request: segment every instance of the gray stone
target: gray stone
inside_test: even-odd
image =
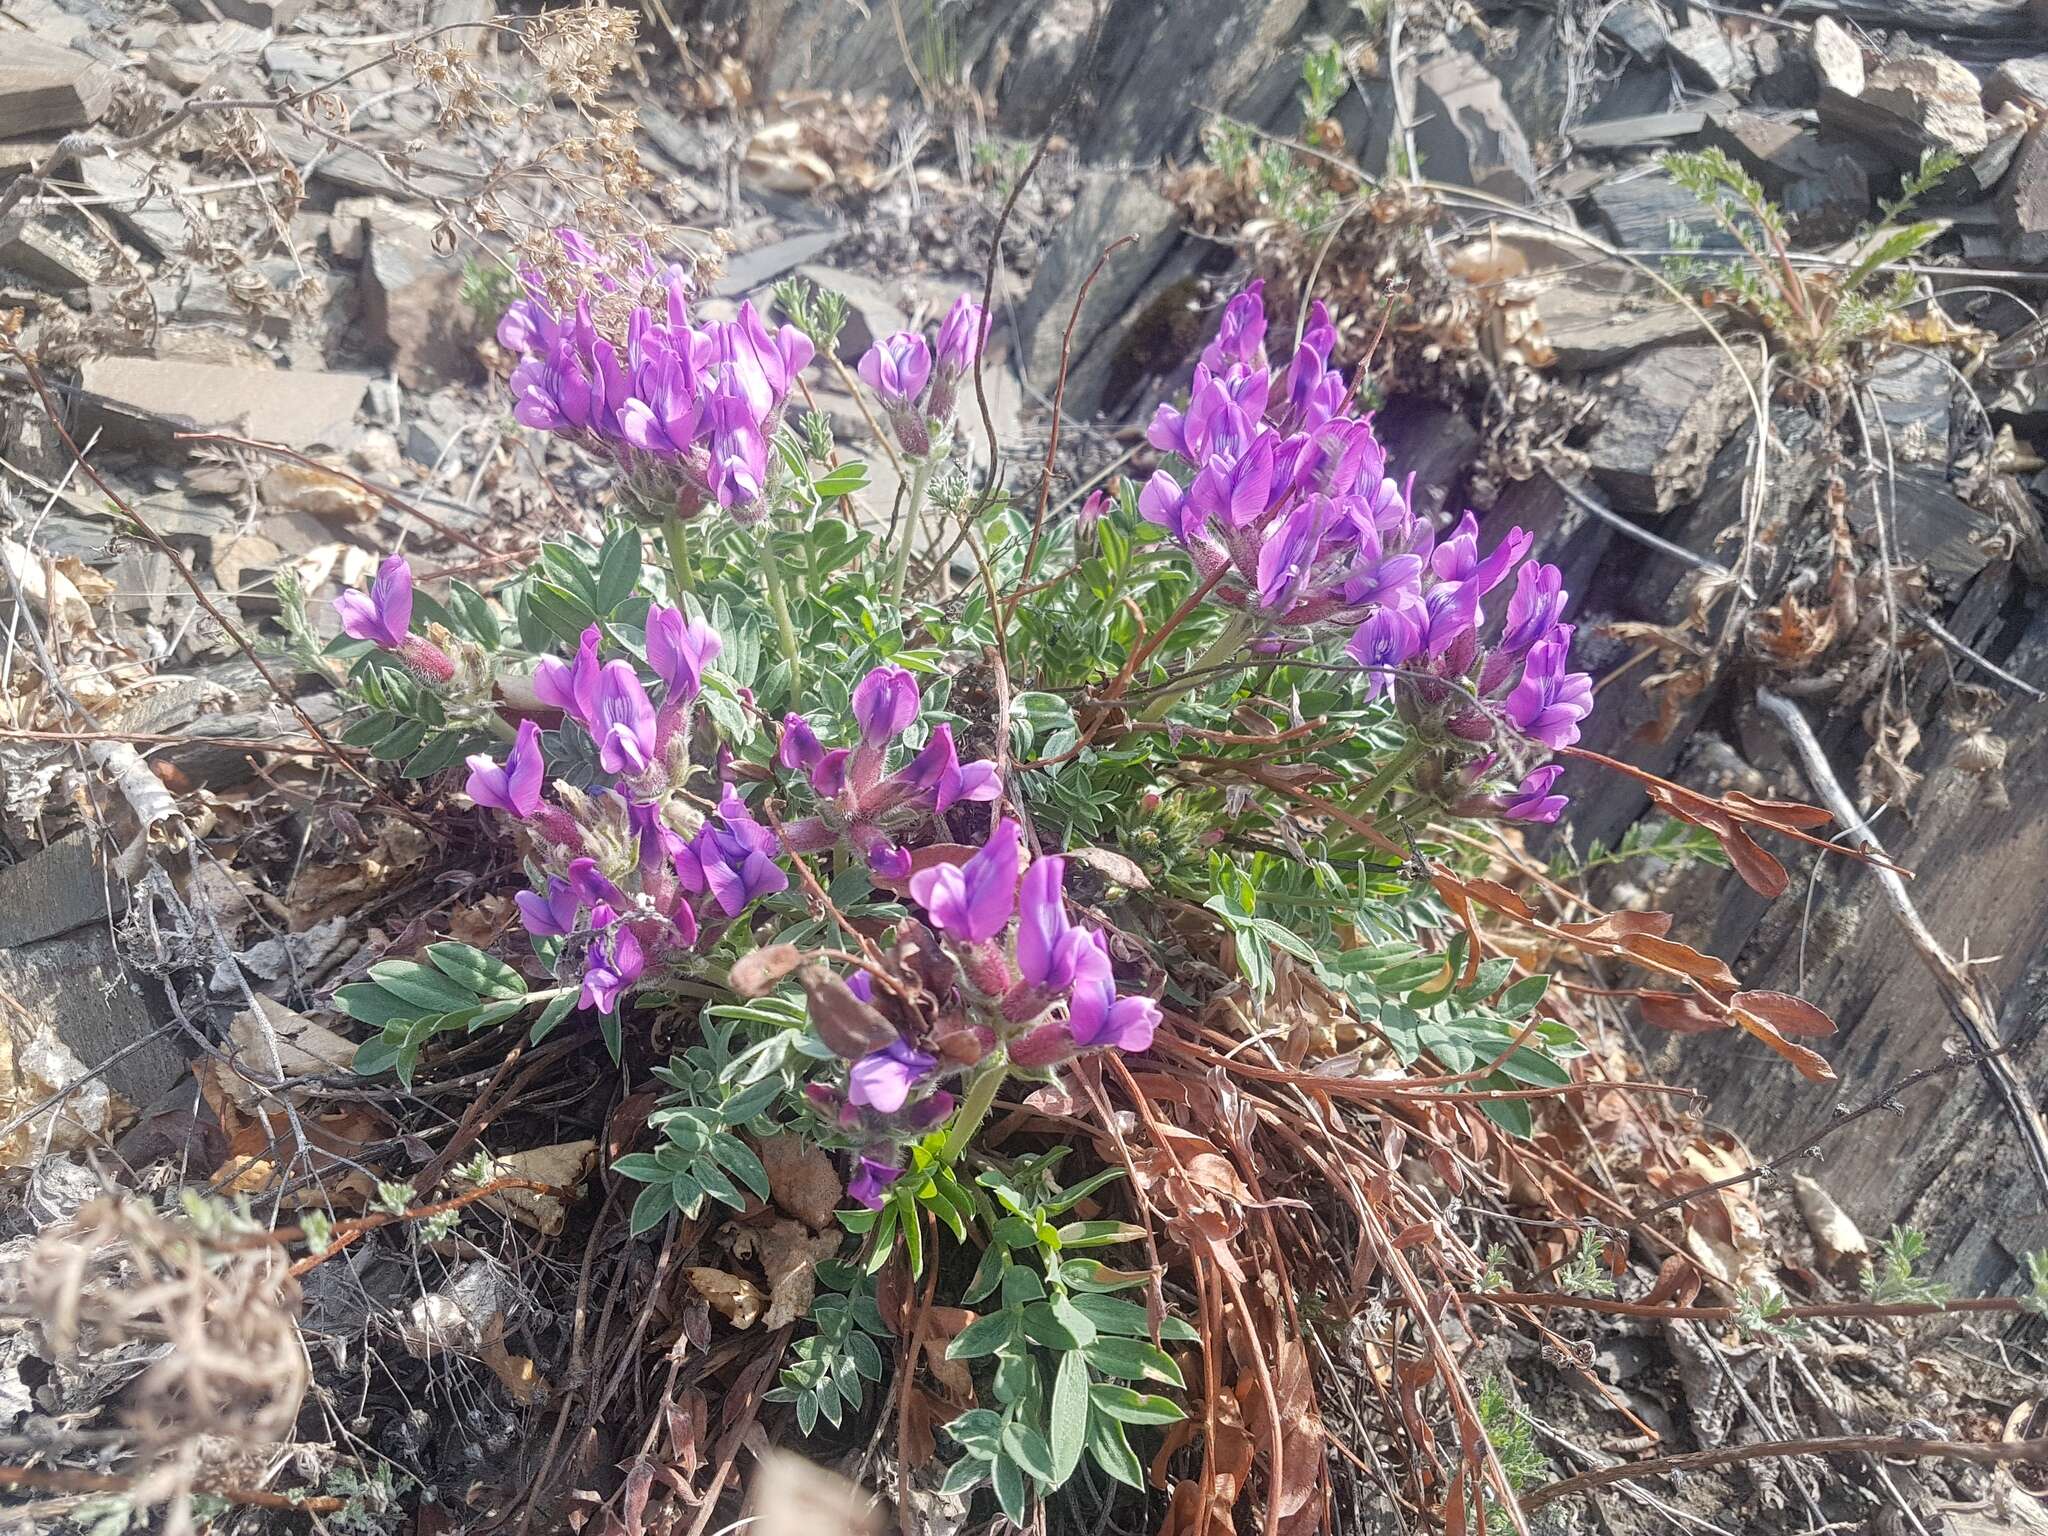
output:
[[[1506,102],[1499,82],[1477,59],[1457,50],[1444,51],[1425,62],[1415,75],[1415,144],[1432,179],[1473,187],[1516,202],[1533,200],[1537,176],[1528,141]]]
[[[221,16],[253,27],[277,30],[287,27],[307,9],[311,0],[173,0],[173,4],[181,13],[204,20],[216,11]]]
[[[1949,442],[1953,375],[1940,358],[1926,353],[1907,351],[1889,355],[1872,366],[1867,387],[1885,431],[1891,436],[1895,457],[1910,444],[1900,440],[1918,437],[1921,444],[1944,456]]]
[[[1967,160],[1984,151],[1990,141],[1990,131],[1975,76],[1947,56],[1918,51],[1887,58],[1869,71],[1859,95],[1824,87],[1818,105],[1822,128],[1870,143],[1887,154],[1900,168],[1915,168],[1926,151],[1947,150]]]
[[[1674,226],[1698,241],[1701,252],[1738,252],[1739,244],[1710,209],[1660,171],[1617,179],[1595,188],[1588,196],[1617,245],[1625,249],[1660,249],[1670,245]]]
[[[1085,419],[1110,402],[1112,362],[1161,318],[1153,311],[1172,283],[1163,283],[1182,232],[1179,211],[1147,185],[1125,173],[1090,172],[1083,182],[1072,210],[1046,252],[1019,313],[1020,360],[1027,385],[1049,397],[1058,381],[1063,335],[1080,289],[1108,245],[1128,235],[1136,239],[1109,257],[1081,306],[1063,402],[1066,413]],[[1119,370],[1118,389],[1139,382],[1126,367]],[[1140,307],[1141,296],[1152,295],[1151,303]]]
[[[38,285],[63,289],[83,289],[100,276],[100,261],[97,255],[37,216],[19,208],[0,220],[0,274],[16,275]]]
[[[1789,214],[1803,235],[1815,240],[1830,241],[1848,236],[1871,213],[1870,179],[1853,151],[1787,119],[1737,110],[1711,119],[1704,136],[1706,142],[1721,148],[1755,176],[1767,194]]]
[[[1986,110],[1994,112],[2008,103],[2030,106],[2037,111],[2048,112],[2048,54],[2037,57],[2010,59],[2001,63],[1984,84],[1983,101]]]
[[[1660,517],[1700,495],[1715,455],[1751,407],[1738,366],[1716,345],[1674,345],[1643,353],[1624,366],[1612,381],[1602,424],[1585,446],[1591,471],[1617,511],[1644,517]]]
[[[1831,17],[1822,16],[1814,24],[1809,43],[1809,57],[1822,92],[1848,98],[1860,97],[1866,83],[1867,73],[1862,47],[1848,31]]]
[[[1620,44],[1644,64],[1656,64],[1664,55],[1671,29],[1669,19],[1656,0],[1623,0],[1604,13],[1599,29],[1602,34]]]
[[[845,238],[844,231],[833,230],[806,233],[740,252],[729,261],[725,273],[709,290],[713,297],[739,298],[751,295],[803,264],[822,256]]]
[[[157,176],[174,188],[190,180],[186,168],[174,161],[154,161],[148,170],[138,163],[119,161],[105,155],[93,155],[80,160],[77,174],[90,193],[101,199],[100,210],[128,236],[159,257],[177,251],[186,244],[187,222],[163,187],[152,181]]]
[[[226,56],[255,53],[265,33],[241,21],[223,20],[167,26],[147,51],[143,68],[152,78],[186,94],[205,84]]]
[[[463,273],[459,261],[434,251],[431,236],[404,217],[371,218],[361,281],[365,338],[371,352],[388,359],[399,381],[412,390],[430,390],[475,379],[482,369],[475,349],[484,332],[479,318],[462,300]]]
[[[219,330],[238,335],[259,336],[273,342],[286,340],[294,330],[294,316],[283,296],[301,280],[298,266],[287,257],[268,258],[240,275],[254,280],[275,299],[266,306],[239,302],[222,275],[189,267],[173,278],[153,286],[161,317],[169,327]]]
[[[1755,78],[1756,67],[1745,46],[1730,38],[1712,13],[1697,12],[1686,27],[1671,31],[1668,38],[1668,51],[1682,78],[1697,88],[1715,91],[1739,89]]]
[[[179,429],[225,430],[303,450],[318,445],[343,447],[355,437],[354,420],[370,380],[366,376],[308,370],[263,369],[140,357],[92,357],[83,364],[81,379],[88,430],[99,429],[108,446],[167,447]]]
[[[1609,292],[1561,285],[1539,294],[1535,301],[1545,343],[1558,370],[1575,373],[1608,367],[1649,347],[1701,334],[1701,321],[1690,309],[1662,298],[1628,300]]]
[[[1810,51],[1787,34],[1766,29],[1748,40],[1758,76],[1752,88],[1752,99],[1763,104],[1783,108],[1809,108],[1817,96],[1819,83]]]
[[[2007,248],[2019,262],[2032,267],[2048,261],[2048,124],[2032,128],[1999,192],[1998,205]]]
[[[10,31],[0,55],[0,138],[79,128],[97,122],[110,104],[115,76],[111,70],[80,52],[30,34]]]
[[[1676,110],[1581,123],[1571,129],[1570,138],[1579,148],[1627,148],[1691,137],[1703,130],[1708,114],[1701,106]]]

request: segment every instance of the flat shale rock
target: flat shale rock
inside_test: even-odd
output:
[[[1617,511],[1640,517],[1660,517],[1700,496],[1714,457],[1751,407],[1737,364],[1718,346],[1673,345],[1641,354],[1622,368],[1611,382],[1603,423],[1585,446],[1591,471]]]
[[[1990,127],[1982,106],[1977,78],[1950,57],[1930,52],[1914,52],[1886,58],[1869,71],[1860,94],[1824,88],[1818,104],[1822,127],[1876,146],[1902,168],[1915,168],[1925,152],[1947,150],[1967,160],[1985,151],[1990,141]]]
[[[1815,21],[1809,44],[1810,61],[1822,92],[1849,98],[1860,97],[1866,84],[1867,74],[1862,47],[1845,28],[1831,17],[1824,16]]]
[[[1872,210],[1870,180],[1854,149],[1831,141],[1787,118],[1737,109],[1712,118],[1703,133],[1704,142],[1719,147],[1750,172],[1798,226],[1799,233],[1812,240],[1830,242],[1849,236]]]
[[[463,273],[459,261],[434,251],[431,235],[395,209],[369,218],[361,285],[365,338],[372,352],[388,359],[399,381],[409,388],[424,391],[472,381],[482,369],[475,348],[483,333],[476,315],[461,299]]]
[[[83,289],[98,279],[101,265],[96,254],[27,209],[17,209],[0,220],[0,279],[11,275],[41,286],[59,289]]]
[[[2048,262],[2048,121],[2034,127],[2026,137],[1998,194],[1998,207],[2007,248],[2017,261],[2031,265]]]
[[[0,138],[79,128],[98,121],[111,102],[114,72],[80,52],[22,32],[9,32],[5,50],[0,52]]]
[[[1693,87],[1712,91],[1735,90],[1746,86],[1755,78],[1756,66],[1746,47],[1732,39],[1712,14],[1698,11],[1687,26],[1669,33],[1668,52],[1681,77]]]
[[[1983,100],[1986,109],[1994,112],[2009,102],[2029,106],[2038,111],[2048,112],[2048,54],[2037,57],[2012,59],[2002,62],[1993,72],[1984,85]]]
[[[110,447],[165,447],[182,422],[202,430],[225,430],[299,449],[346,446],[356,436],[355,417],[371,380],[365,375],[304,370],[261,369],[142,357],[94,357],[83,364],[81,384],[95,399],[86,400],[83,414]]]
[[[1606,292],[1561,285],[1538,295],[1535,302],[1544,341],[1549,347],[1558,370],[1573,373],[1605,368],[1650,347],[1701,334],[1699,318],[1684,306],[1657,297],[1631,301]]]
[[[1698,240],[1701,253],[1739,252],[1740,246],[1711,210],[1662,172],[1650,172],[1606,182],[1591,191],[1589,198],[1616,245],[1625,250],[1641,249],[1660,250],[1670,245],[1674,224]]]
[[[1475,59],[1452,49],[1432,57],[1416,72],[1415,83],[1417,119],[1414,130],[1416,145],[1432,178],[1472,187],[1523,204],[1533,200],[1537,176],[1529,144],[1521,126],[1506,103],[1499,80]]]
[[[1671,31],[1669,18],[1656,0],[1622,0],[1604,13],[1599,28],[1601,34],[1620,44],[1640,62],[1654,65],[1664,57]]]

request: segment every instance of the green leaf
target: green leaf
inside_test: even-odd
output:
[[[1146,1307],[1104,1295],[1083,1293],[1072,1298],[1072,1305],[1089,1319],[1101,1333],[1138,1337],[1150,1337],[1149,1313]],[[1181,1319],[1168,1316],[1161,1320],[1160,1334],[1162,1338],[1192,1341],[1200,1339],[1198,1331]]]
[[[1073,1350],[1092,1344],[1097,1336],[1095,1325],[1064,1296],[1055,1296],[1050,1301],[1035,1302],[1023,1307],[1020,1314],[1025,1334],[1035,1342],[1054,1349]]]
[[[367,1077],[379,1075],[393,1067],[399,1056],[399,1044],[380,1035],[358,1045],[351,1068],[358,1075]]]
[[[388,960],[370,966],[368,974],[384,990],[421,1009],[440,1014],[455,1012],[476,1006],[478,999],[475,993],[463,988],[432,969],[412,961]]]
[[[1034,1271],[1023,1265],[1013,1264],[1002,1272],[1001,1301],[1006,1309],[1045,1299],[1046,1293],[1042,1280]]]
[[[641,576],[643,553],[641,535],[635,527],[627,526],[616,531],[607,539],[600,556],[595,579],[595,605],[601,614],[608,615],[632,594]]]
[[[449,583],[451,617],[457,621],[454,627],[464,630],[487,649],[497,650],[503,641],[501,627],[488,602],[476,588],[456,578]]]
[[[992,1354],[1010,1341],[1015,1323],[1014,1315],[1006,1312],[997,1312],[981,1318],[966,1327],[951,1341],[946,1352],[948,1359],[961,1360],[979,1358]]]
[[[529,1030],[529,1044],[536,1044],[552,1032],[577,1006],[578,994],[569,991],[549,1001]]]
[[[671,1176],[671,1171],[657,1155],[649,1153],[632,1153],[620,1157],[613,1162],[612,1171],[620,1177],[640,1182],[666,1182]]]
[[[770,1199],[770,1184],[765,1168],[756,1155],[745,1143],[732,1136],[717,1136],[710,1141],[711,1155],[741,1180],[763,1203]]]
[[[988,1478],[991,1469],[988,1461],[968,1455],[955,1462],[948,1468],[938,1490],[942,1496],[955,1499],[963,1497]]]
[[[1052,1452],[1044,1435],[1038,1429],[1019,1420],[1012,1420],[1004,1429],[1001,1444],[1002,1452],[1015,1461],[1046,1489],[1057,1486]]]
[[[1053,1487],[1063,1486],[1073,1474],[1086,1444],[1086,1426],[1090,1408],[1089,1375],[1085,1358],[1078,1352],[1069,1352],[1062,1357],[1056,1373],[1049,1417],[1052,1475],[1048,1483]]]
[[[978,1453],[983,1460],[992,1459],[1002,1431],[1002,1419],[993,1410],[977,1408],[964,1412],[942,1427],[948,1435],[970,1452]]]
[[[669,1186],[661,1183],[655,1183],[642,1190],[633,1205],[629,1220],[630,1235],[637,1236],[652,1230],[660,1224],[674,1207]]]
[[[401,776],[410,779],[425,779],[455,766],[472,746],[477,738],[460,731],[444,731],[423,745],[406,763]]]
[[[1064,1284],[1076,1291],[1105,1292],[1128,1289],[1144,1285],[1152,1278],[1148,1271],[1124,1271],[1114,1269],[1094,1259],[1078,1258],[1062,1262],[1059,1273]]]
[[[821,500],[830,500],[854,494],[866,488],[869,482],[869,471],[866,462],[854,461],[837,467],[814,481],[813,488]]]
[[[562,647],[573,651],[579,644],[582,631],[597,621],[598,616],[584,599],[559,586],[543,581],[535,581],[524,592],[524,608],[535,622]]]
[[[1096,1383],[1089,1390],[1089,1399],[1096,1411],[1120,1422],[1147,1425],[1161,1425],[1177,1422],[1186,1417],[1184,1410],[1164,1397],[1140,1393],[1130,1388],[1107,1383]]]
[[[1144,1474],[1142,1464],[1130,1447],[1121,1424],[1103,1413],[1090,1413],[1087,1427],[1087,1442],[1090,1456],[1101,1470],[1114,1479],[1136,1489],[1144,1489]]]
[[[1160,1349],[1140,1340],[1102,1334],[1086,1347],[1086,1353],[1090,1364],[1104,1375],[1129,1380],[1156,1380],[1177,1388],[1184,1388],[1185,1384],[1177,1364]]]
[[[963,1305],[974,1306],[993,1293],[1001,1282],[1004,1274],[1004,1249],[992,1241],[984,1251],[968,1287],[961,1297]]]
[[[1124,1222],[1111,1220],[1092,1220],[1065,1224],[1056,1229],[1061,1249],[1099,1247],[1118,1243],[1141,1241],[1145,1235],[1145,1229]]]
[[[1021,1528],[1025,1525],[1027,1509],[1025,1485],[1022,1469],[1016,1461],[1007,1455],[999,1454],[993,1464],[993,1482],[1000,1507],[1013,1524]]]
[[[397,761],[410,755],[422,744],[429,728],[428,722],[421,720],[410,720],[402,722],[387,735],[371,744],[369,750],[372,756],[382,761]]]
[[[1072,1208],[1100,1188],[1125,1176],[1125,1170],[1119,1166],[1106,1169],[1074,1186],[1062,1191],[1057,1199],[1040,1207],[1044,1214],[1050,1216],[1062,1214]]]
[[[525,981],[509,965],[471,946],[451,941],[429,944],[425,952],[435,968],[450,979],[480,997],[508,999],[525,997],[528,989]]]
[[[406,1022],[420,1016],[421,1011],[418,1005],[408,1002],[374,983],[351,983],[337,989],[334,995],[335,1004],[350,1018],[380,1028],[390,1024]]]

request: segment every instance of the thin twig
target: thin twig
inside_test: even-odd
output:
[[[1553,1482],[1522,1496],[1521,1503],[1526,1512],[1534,1512],[1547,1504],[1609,1484],[1669,1474],[1706,1470],[1755,1460],[1804,1455],[1847,1456],[1937,1457],[1985,1465],[2015,1463],[2048,1464],[2048,1440],[1989,1443],[1948,1441],[1906,1436],[1842,1436],[1761,1442],[1697,1451],[1604,1467]]]

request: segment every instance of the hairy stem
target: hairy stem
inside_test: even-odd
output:
[[[694,590],[694,575],[689,555],[685,522],[677,513],[671,511],[664,520],[664,536],[669,562],[673,598],[683,592]]]
[[[1204,681],[1213,680],[1218,671],[1241,647],[1252,627],[1250,619],[1242,613],[1236,613],[1228,620],[1219,634],[1192,664],[1183,670],[1181,681],[1157,695],[1139,717],[1141,722],[1155,722],[1161,720],[1175,701]]]
[[[890,586],[890,603],[900,613],[903,605],[912,548],[919,524],[921,510],[935,465],[934,457],[928,457],[914,461],[900,542],[896,551]]]
[[[1366,784],[1354,803],[1357,814],[1366,815],[1375,809],[1426,748],[1426,744],[1419,738],[1411,738],[1386,761]]]
[[[779,557],[775,553],[772,525],[764,523],[761,530],[760,549],[760,563],[767,597],[777,624],[780,648],[790,673],[789,684],[791,695],[794,699],[801,672],[796,634],[789,609]]]

